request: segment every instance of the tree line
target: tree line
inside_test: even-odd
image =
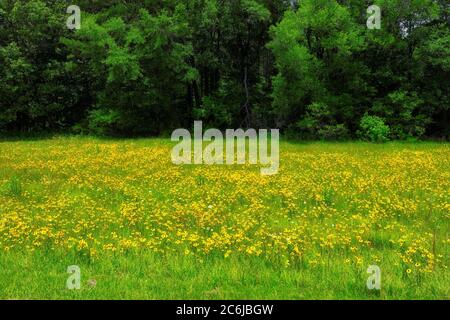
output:
[[[0,0],[0,132],[24,132],[57,131],[131,136],[165,134],[178,127],[191,127],[194,120],[202,120],[206,126],[217,128],[279,128],[287,135],[303,139],[346,139],[362,137],[374,140],[419,138],[424,137],[449,138],[450,76],[450,5],[448,0],[180,0],[115,0],[103,1],[81,0],[72,3],[62,0]],[[82,13],[80,30],[70,30],[66,27],[67,7],[72,4],[79,5]],[[381,7],[381,29],[367,29],[367,8],[372,5]]]

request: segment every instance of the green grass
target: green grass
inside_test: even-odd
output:
[[[192,258],[181,255],[157,255],[144,252],[137,254],[128,254],[109,257],[93,263],[88,262],[71,255],[41,252],[30,254],[5,254],[0,258],[2,269],[0,276],[0,298],[5,299],[188,299],[421,299],[448,299],[448,275],[442,275],[420,279],[403,277],[395,268],[382,267],[382,291],[370,291],[365,287],[368,276],[363,268],[343,267],[343,263],[334,263],[329,266],[317,269],[302,267],[285,268],[271,264],[260,258],[237,258],[225,259],[211,256],[201,259]],[[67,290],[66,283],[68,276],[67,267],[74,264],[81,268],[81,290]],[[93,288],[88,282],[94,278],[97,284]]]

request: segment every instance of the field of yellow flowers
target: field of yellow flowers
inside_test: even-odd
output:
[[[307,143],[280,142],[280,174],[262,177],[258,166],[177,166],[171,163],[171,141],[162,139],[113,140],[84,137],[57,137],[40,141],[0,141],[0,299],[32,298],[197,299],[450,299],[450,146],[444,143],[392,143],[380,145],[360,143]],[[67,266],[78,265],[81,271],[81,290],[66,289]],[[381,291],[369,291],[366,286],[370,264],[381,268]]]

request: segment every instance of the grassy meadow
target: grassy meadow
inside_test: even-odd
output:
[[[280,170],[278,175],[262,176],[258,166],[173,166],[170,156],[173,144],[167,139],[114,140],[85,137],[56,137],[32,141],[0,141],[0,299],[450,299],[450,148],[448,143],[404,143],[370,144],[354,142],[344,143],[302,143],[282,141],[280,147]],[[369,265],[378,265],[382,271],[381,291],[369,291],[366,286]],[[72,265],[80,266],[82,285],[80,290],[66,289],[67,268]]]

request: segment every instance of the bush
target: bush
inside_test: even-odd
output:
[[[345,124],[338,124],[334,118],[329,106],[327,104],[320,102],[307,105],[306,114],[303,118],[296,122],[295,126],[291,127],[288,131],[296,131],[296,136],[301,139],[309,139],[313,140],[317,139],[326,140],[347,140],[350,136],[349,132]]]
[[[344,140],[349,139],[349,133],[347,129],[344,124],[339,124],[335,125],[327,125],[318,130],[318,136],[323,140]]]
[[[112,133],[117,130],[118,123],[120,119],[120,114],[113,110],[96,109],[91,111],[88,117],[88,127],[90,132],[99,135],[107,135]]]
[[[390,130],[389,126],[387,126],[382,118],[375,116],[370,116],[367,114],[360,120],[360,129],[361,129],[358,133],[361,138],[368,141],[375,142],[379,142],[377,143],[388,141],[389,139]]]

